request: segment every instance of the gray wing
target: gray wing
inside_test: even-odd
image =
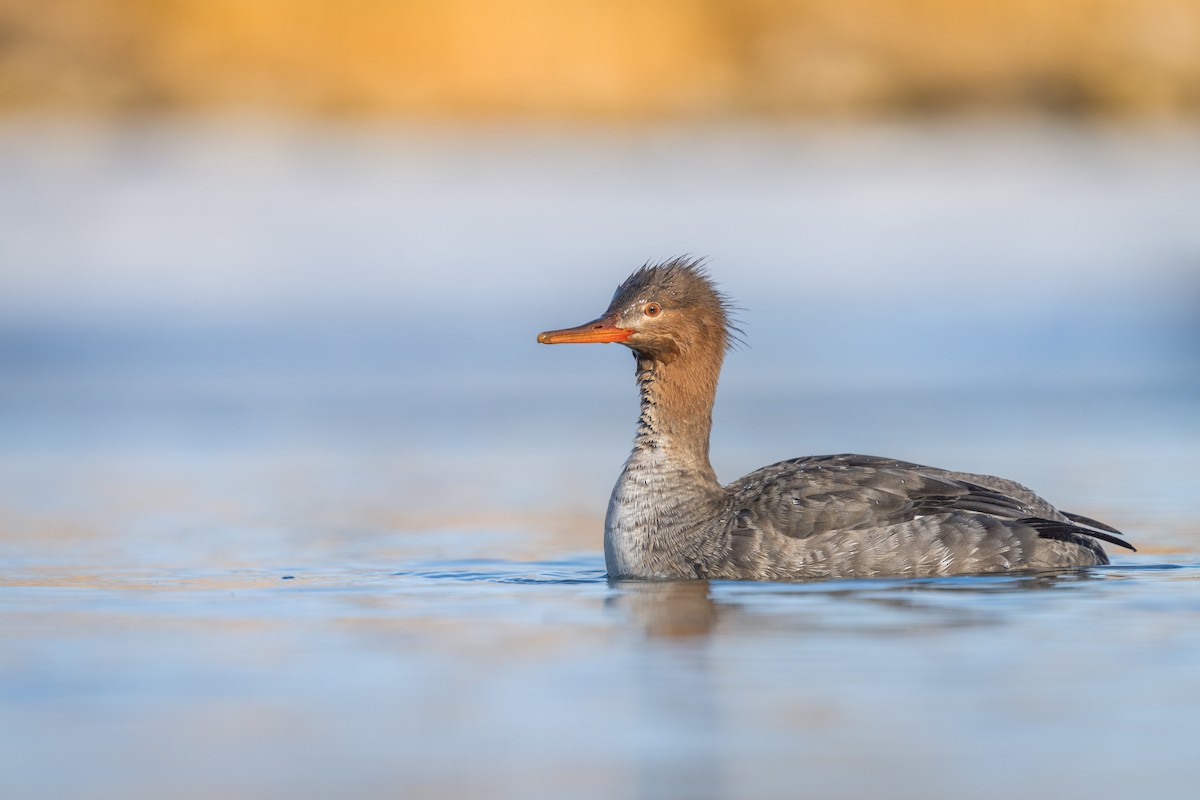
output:
[[[979,516],[1032,528],[1040,538],[1067,541],[1092,537],[1131,549],[1115,529],[1081,516],[1065,514],[1019,483],[991,476],[953,472],[891,459],[858,455],[836,455],[800,458],[782,462],[751,473],[730,486],[736,524],[787,537],[802,539],[840,531],[879,529],[927,518],[980,521]]]

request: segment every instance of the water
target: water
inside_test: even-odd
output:
[[[952,129],[661,132],[456,132],[144,127],[82,133],[60,124],[31,123],[0,134],[3,320],[0,324],[0,753],[6,795],[69,797],[881,797],[1190,797],[1196,792],[1200,647],[1200,353],[1194,290],[1200,255],[1200,141],[1194,132]],[[1104,568],[1057,574],[785,584],[607,582],[599,547],[604,504],[631,437],[635,412],[630,359],[620,348],[538,348],[534,332],[591,318],[632,265],[684,249],[713,254],[713,271],[741,304],[750,347],[731,354],[716,412],[713,463],[726,480],[776,459],[818,452],[864,451],[1018,478],[1066,507],[1122,526],[1141,550]]]
[[[1194,744],[1200,574],[1198,559],[1119,558],[1116,566],[1081,574],[783,585],[607,584],[597,555],[541,562],[494,559],[412,560],[399,572],[313,567],[285,569],[107,569],[26,574],[4,587],[6,774],[11,784],[44,796],[211,795],[533,796],[784,797],[800,792],[836,797],[870,794],[1124,796],[1149,788],[1157,796],[1190,797],[1196,775]],[[470,536],[451,543],[469,554]]]

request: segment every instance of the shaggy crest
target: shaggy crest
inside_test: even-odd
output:
[[[742,310],[717,288],[710,275],[704,259],[681,256],[655,263],[648,262],[628,277],[615,291],[609,309],[618,309],[631,303],[655,300],[679,309],[705,309],[715,315],[717,324],[724,332],[726,350],[745,345],[744,333],[738,325],[737,312]]]

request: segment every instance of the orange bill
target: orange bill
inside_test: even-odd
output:
[[[615,326],[611,321],[600,318],[573,328],[548,331],[538,334],[537,341],[544,344],[579,343],[598,343],[623,342],[629,339],[633,334],[633,330]]]

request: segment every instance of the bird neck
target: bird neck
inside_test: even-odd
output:
[[[640,412],[631,461],[641,455],[674,473],[681,472],[689,475],[693,483],[717,485],[717,480],[709,459],[712,414],[720,368],[719,354],[715,364],[686,363],[682,358],[667,361],[638,357],[637,378],[640,395]]]
[[[725,495],[709,462],[709,434],[721,354],[705,369],[686,368],[678,359],[668,362],[639,358],[637,374],[641,397],[641,409],[633,449],[613,490],[605,523],[605,552],[609,575],[615,577],[670,578],[697,577],[696,565],[710,560],[707,530],[719,519]]]

